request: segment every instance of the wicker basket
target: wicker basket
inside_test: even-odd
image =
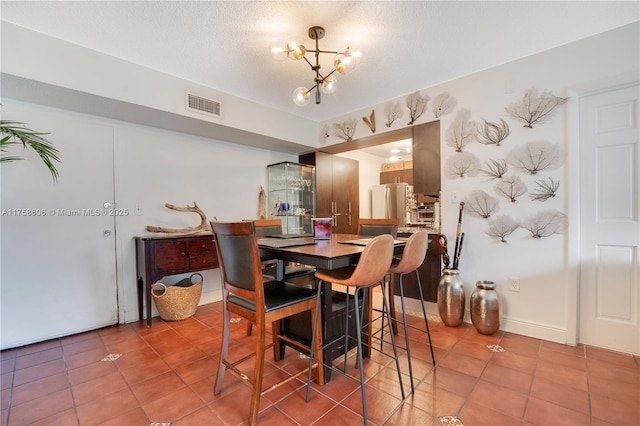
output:
[[[201,296],[202,288],[202,275],[198,274],[193,274],[190,278],[186,278],[171,286],[167,286],[160,282],[155,283],[152,288],[152,296],[159,314],[162,319],[166,321],[176,321],[185,319],[195,314]]]

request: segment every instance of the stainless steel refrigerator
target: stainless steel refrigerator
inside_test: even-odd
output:
[[[398,227],[405,227],[411,219],[411,206],[413,206],[413,186],[406,183],[399,183],[395,184],[374,185],[372,188],[372,218],[398,218]]]

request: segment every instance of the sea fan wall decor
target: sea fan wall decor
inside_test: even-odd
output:
[[[542,124],[552,117],[558,106],[563,105],[567,99],[555,96],[551,91],[544,91],[539,94],[537,89],[532,87],[527,90],[520,101],[511,104],[504,109],[508,115],[523,123],[523,127],[532,128],[534,124]]]
[[[465,206],[467,211],[468,211],[473,215],[486,219],[490,217],[499,207],[498,199],[497,199],[484,191],[480,190],[474,190],[465,198]]]
[[[506,174],[509,169],[507,161],[503,159],[491,159],[485,162],[486,168],[479,171],[492,179],[497,179],[501,178]]]
[[[352,140],[354,134],[358,123],[357,119],[353,118],[352,119],[348,119],[341,123],[333,123],[333,135],[341,139],[346,142]]]
[[[475,123],[470,119],[471,115],[470,110],[462,109],[456,114],[455,118],[448,128],[446,134],[446,141],[448,146],[455,148],[456,152],[461,152],[466,145],[473,140]]]
[[[410,118],[408,125],[412,125],[426,110],[428,102],[430,99],[428,95],[422,95],[418,90],[408,96],[406,99],[406,105],[409,110]]]
[[[490,236],[495,238],[499,238],[501,242],[507,242],[506,237],[513,233],[520,225],[518,222],[509,216],[505,215],[500,215],[494,219],[489,222],[489,228],[486,234]]]
[[[444,170],[446,175],[449,179],[462,178],[466,176],[471,177],[478,175],[480,165],[480,161],[474,154],[463,152],[451,156],[446,160]]]
[[[557,144],[552,144],[546,141],[532,141],[514,148],[508,155],[507,159],[510,164],[518,168],[531,174],[536,174],[540,171],[547,169],[554,169],[560,167],[563,161],[561,150]]]
[[[384,112],[386,120],[385,121],[385,126],[390,127],[398,119],[403,117],[404,113],[399,102],[388,102],[384,108]]]
[[[555,196],[560,186],[560,182],[550,177],[545,180],[541,180],[535,181],[536,186],[537,184],[537,189],[533,191],[529,194],[534,201],[545,201]]]
[[[482,144],[500,146],[501,142],[505,140],[510,135],[510,129],[505,120],[501,119],[497,122],[490,122],[482,119],[482,124],[479,124],[476,129],[475,137],[478,142]]]
[[[512,202],[516,202],[517,198],[526,193],[527,191],[527,187],[524,181],[518,176],[506,176],[496,183],[494,188],[496,192],[500,195],[504,196]]]
[[[536,214],[527,218],[522,222],[521,226],[529,231],[532,237],[536,239],[547,237],[556,234],[560,234],[564,231],[566,216],[559,211],[554,209],[552,210],[547,210],[539,212]]]
[[[445,114],[450,113],[454,109],[457,104],[457,100],[455,97],[451,96],[449,92],[443,92],[435,97],[433,101],[432,108],[433,113],[436,119]]]

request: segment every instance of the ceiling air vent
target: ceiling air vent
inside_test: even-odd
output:
[[[208,99],[189,93],[187,93],[187,103],[186,107],[188,111],[189,110],[198,112],[213,116],[219,118],[221,117],[221,103],[219,102]]]

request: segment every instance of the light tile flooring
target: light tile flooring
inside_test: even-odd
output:
[[[239,425],[247,422],[249,389],[228,372],[222,394],[214,396],[212,390],[220,347],[221,303],[199,306],[195,316],[181,322],[165,322],[157,318],[148,330],[142,322],[111,327],[1,352],[1,425],[136,425],[145,426],[155,422],[169,422],[173,425]],[[585,346],[572,347],[503,332],[490,336],[481,335],[469,324],[453,328],[431,321],[437,366],[432,366],[425,334],[410,331],[416,389],[402,401],[392,360],[379,354],[366,361],[367,395],[370,423],[377,425],[442,425],[439,416],[457,416],[464,425],[640,425],[640,360],[636,357]],[[359,384],[334,372],[331,382],[323,386],[314,385],[311,401],[305,404],[303,381],[295,381],[266,395],[262,401],[258,423],[280,425],[362,425]],[[306,363],[296,352],[288,348],[286,359],[275,364],[269,356],[265,383],[283,377]],[[245,334],[247,324],[240,322],[233,326],[234,351],[241,352],[253,343]],[[505,352],[492,352],[486,345],[499,345]],[[402,372],[407,373],[406,358],[403,353]],[[408,377],[404,375],[405,389],[409,390]],[[418,325],[421,319],[410,317]]]

